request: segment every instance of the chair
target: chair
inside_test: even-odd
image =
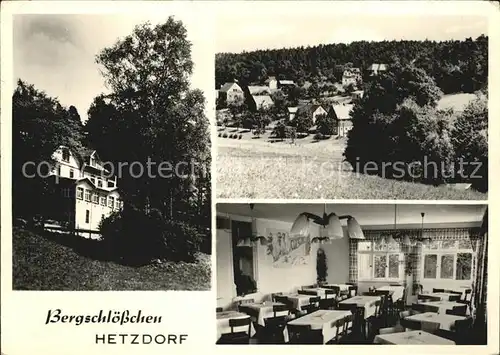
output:
[[[459,307],[454,307],[451,309],[446,310],[446,314],[460,316],[466,316],[467,307],[463,307],[457,306]]]
[[[311,325],[299,325],[288,323],[287,327],[289,335],[289,340],[290,344],[323,344],[322,333],[320,332],[311,330]]]
[[[344,335],[346,318],[344,318],[337,320],[335,323],[336,330],[336,334],[332,341],[336,343],[339,343],[340,340],[343,335]]]
[[[319,310],[319,303],[321,299],[319,296],[315,296],[317,297],[311,297],[309,300],[309,304],[305,306],[302,307],[302,309],[306,311],[308,315],[309,314],[312,313],[318,310]]]
[[[438,301],[442,300],[438,297],[429,295],[422,294],[420,294],[417,296],[417,300],[424,303],[425,302],[434,301]]]
[[[276,300],[276,296],[281,296],[284,294],[281,292],[275,292],[277,293],[272,293],[271,295],[271,299],[273,302],[277,302]]]
[[[460,300],[458,300],[455,302],[465,304],[467,308],[470,313],[472,312],[471,308],[472,300],[472,291],[471,289],[467,289],[464,294],[464,298]]]
[[[358,291],[358,286],[356,285],[350,285],[348,289],[348,297],[353,297],[357,295]]]
[[[421,330],[422,326],[422,325],[420,322],[412,320],[405,318],[404,318],[400,320],[400,325],[406,329],[419,330]]]
[[[309,285],[301,286],[301,290],[315,288],[317,287],[317,284],[311,284],[313,285]]]
[[[431,292],[436,293],[444,293],[444,289],[433,288],[433,291]]]
[[[284,305],[273,305],[273,317],[268,318],[264,319],[265,325],[265,330],[263,338],[262,336],[263,343],[274,344],[278,344],[284,343],[283,333],[286,326],[287,320],[288,322],[289,309],[287,305],[283,304]],[[276,314],[285,312],[288,311],[288,314],[279,316]]]
[[[381,328],[379,329],[379,333],[380,335],[387,334],[398,333],[403,332],[406,330],[401,326],[400,325],[398,326],[385,328]]]
[[[433,334],[435,334],[438,329],[440,328],[440,324],[439,323],[431,322],[424,322],[420,323],[421,327],[420,329],[426,332]]]
[[[368,330],[368,335],[375,334],[375,330],[382,328],[382,326],[385,322],[385,320],[382,302],[381,300],[377,300],[374,305],[375,309],[375,310],[374,314],[366,319],[367,324],[369,329]]]
[[[473,318],[471,317],[467,317],[467,318],[463,320],[459,320],[455,321],[455,325],[454,327],[456,339],[455,342],[458,345],[464,345],[471,344],[471,331],[473,323]]]
[[[392,283],[388,284],[391,286],[405,286],[401,283]]]
[[[250,336],[251,325],[251,321],[250,316],[246,318],[230,319],[229,321],[229,325],[231,329],[231,333],[227,334],[223,334],[219,340],[218,340],[217,344],[249,344]],[[244,326],[248,326],[247,331],[243,331],[235,332],[233,328],[242,327]]]
[[[216,307],[216,313],[223,312],[223,308],[221,307]]]
[[[411,305],[411,309],[419,313],[425,313],[426,311],[426,305],[421,303],[414,303]]]
[[[460,295],[460,297],[463,293],[463,292],[452,290],[446,290],[445,292],[447,293]]]
[[[303,295],[311,295],[316,296],[317,294],[316,292],[312,291],[310,291],[298,290],[297,293]]]
[[[241,299],[243,300],[239,300],[237,303],[238,306],[241,305],[252,303],[255,303],[255,300],[253,299]]]
[[[326,291],[325,289],[325,294],[326,298],[319,301],[319,307],[322,309],[328,310],[332,309],[336,309],[338,304],[336,291],[328,289]]]

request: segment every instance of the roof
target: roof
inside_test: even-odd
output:
[[[298,107],[297,110],[297,114],[299,114],[305,112],[312,115],[318,108],[322,108],[322,106],[318,104],[312,104],[308,103],[310,104],[305,104]]]
[[[348,68],[350,69],[345,69],[343,73],[343,76],[350,76],[359,75],[360,73],[360,69],[358,68]]]
[[[267,83],[268,83],[272,80],[276,80],[276,77],[274,76],[270,76],[264,81]]]
[[[228,82],[221,86],[220,91],[221,92],[225,92],[229,91],[235,84],[241,91],[241,89],[237,83],[233,82]]]
[[[337,104],[331,106],[335,112],[336,115],[339,120],[350,120],[350,113],[354,106],[353,104]]]
[[[117,186],[111,188],[105,187],[99,187],[95,184],[87,177],[84,178],[80,179],[79,179],[75,181],[75,184],[82,183],[80,182],[85,182],[96,189],[99,190],[107,192],[111,192],[119,189],[118,188]]]
[[[292,80],[279,80],[279,83],[282,85],[295,85],[294,81]]]
[[[291,113],[296,113],[298,109],[298,107],[288,107],[288,112]]]
[[[374,63],[373,63],[370,68],[370,70],[375,71],[380,71],[387,70],[387,66],[386,64]]]
[[[252,95],[252,97],[257,107],[265,105],[272,105],[273,103],[273,102],[272,98],[268,95]]]
[[[269,87],[265,86],[248,86],[249,93],[252,95],[255,95],[263,92],[268,93],[270,93],[270,91]]]

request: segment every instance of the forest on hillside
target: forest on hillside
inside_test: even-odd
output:
[[[270,76],[295,80],[300,86],[304,81],[317,82],[325,81],[336,82],[341,80],[342,72],[346,66],[360,67],[365,73],[372,63],[399,64],[403,65],[413,63],[427,72],[445,94],[459,92],[474,92],[487,87],[488,71],[488,36],[482,35],[475,39],[469,38],[462,41],[452,40],[439,42],[433,41],[409,41],[405,40],[376,42],[360,41],[349,44],[332,44],[307,47],[288,48],[237,53],[220,53],[216,55],[215,72],[216,88],[229,81],[237,80],[244,85],[251,83],[262,83]]]

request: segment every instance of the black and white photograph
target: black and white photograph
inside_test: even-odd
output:
[[[390,204],[274,203],[217,203],[216,253],[217,305],[216,312],[217,344],[330,344],[337,345],[360,344],[426,345],[487,345],[488,219],[487,204]]]
[[[212,46],[193,15],[160,12],[132,14],[22,14],[13,17],[12,170],[12,282],[14,290],[210,290],[211,279],[211,151],[209,115],[213,106],[207,103],[206,93],[214,64],[207,58]]]
[[[217,198],[296,199],[384,199],[433,200],[487,200],[488,185],[488,17],[475,15],[445,15],[431,12],[394,14],[381,11],[343,14],[336,6],[291,6],[277,16],[274,10],[229,12],[219,15],[216,27],[216,48],[215,75],[217,136],[216,141]],[[248,22],[252,28],[237,25]]]

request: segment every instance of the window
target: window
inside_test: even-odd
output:
[[[74,178],[74,170],[72,169],[70,169],[70,178]]]
[[[108,188],[114,188],[115,186],[115,182],[112,180],[108,180]]]
[[[61,191],[62,196],[66,197],[70,197],[70,189],[68,188],[62,188]]]
[[[92,202],[96,204],[99,204],[99,195],[97,193],[93,193],[92,196]]]
[[[61,167],[59,164],[57,167],[57,175],[60,176],[61,176]]]
[[[83,200],[84,190],[82,187],[77,187],[77,199]]]
[[[368,240],[358,242],[358,279],[363,280],[401,280],[404,276],[404,254],[399,243],[391,244],[385,244],[381,239],[372,241]]]
[[[90,202],[91,200],[91,194],[90,190],[85,190],[85,201]]]
[[[90,212],[91,211],[87,210],[86,211],[85,223],[89,223],[90,219]]]
[[[423,279],[442,280],[442,281],[453,280],[470,281],[472,278],[472,267],[476,256],[472,249],[469,240],[463,240],[459,241],[455,240],[445,240],[443,241],[433,241],[428,245],[423,247]]]
[[[100,189],[102,186],[102,180],[103,179],[99,178],[97,180],[97,185]]]
[[[65,148],[63,148],[62,151],[62,160],[65,162],[69,162],[70,156],[70,154],[69,149]]]
[[[96,165],[96,159],[93,157],[91,157],[90,160],[90,166],[95,167]]]
[[[95,177],[91,176],[90,179],[93,185],[94,184],[95,185],[96,184]]]
[[[100,203],[102,206],[106,206],[106,196],[100,196]]]
[[[115,202],[115,207],[116,209],[120,209],[120,200],[117,198]]]
[[[114,197],[111,197],[110,195],[108,202],[108,206],[109,208],[113,208],[114,204]]]

